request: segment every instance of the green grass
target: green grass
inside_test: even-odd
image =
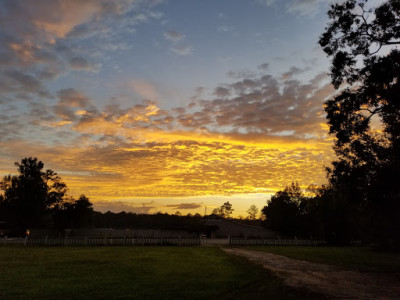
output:
[[[314,262],[341,266],[347,268],[363,271],[380,272],[400,272],[400,253],[388,253],[372,251],[369,247],[288,247],[275,246],[271,247],[252,247],[253,250],[264,251],[297,259]]]
[[[166,299],[308,299],[314,295],[303,291],[293,290],[283,285],[282,281],[260,267],[249,264],[246,260],[225,254],[221,249],[213,247],[82,247],[78,248],[62,247],[0,247],[0,298],[12,299]]]

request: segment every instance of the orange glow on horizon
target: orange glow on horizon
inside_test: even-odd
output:
[[[113,145],[102,146],[98,145],[75,147],[56,147],[51,150],[37,146],[33,152],[45,163],[45,167],[53,169],[60,174],[69,187],[70,194],[76,197],[82,194],[87,195],[96,206],[96,202],[116,202],[127,201],[134,204],[135,199],[157,198],[180,199],[191,197],[226,197],[253,194],[272,194],[294,181],[307,185],[312,183],[317,184],[326,183],[324,166],[328,166],[333,156],[330,143],[323,140],[296,140],[273,137],[269,143],[267,138],[251,138],[239,135],[205,134],[194,132],[144,132],[141,136],[145,141],[127,143],[123,146]],[[31,146],[24,145],[23,148],[32,150]],[[10,169],[11,174],[16,172]]]

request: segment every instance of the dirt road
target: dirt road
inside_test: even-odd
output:
[[[255,263],[260,264],[265,268],[271,271],[284,280],[285,284],[289,286],[306,288],[313,291],[331,298],[362,299],[400,299],[400,273],[393,274],[351,271],[335,266],[307,262],[265,252],[251,250],[240,248],[222,248],[226,252],[233,255],[242,256]]]

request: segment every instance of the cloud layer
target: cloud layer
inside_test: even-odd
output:
[[[332,156],[331,141],[328,137],[322,102],[334,92],[325,74],[309,75],[309,68],[293,66],[281,74],[270,74],[271,62],[262,63],[254,70],[233,69],[227,72],[225,83],[199,87],[182,101],[172,87],[161,89],[159,83],[150,76],[127,76],[114,58],[125,51],[132,51],[125,61],[135,68],[143,68],[142,74],[163,73],[162,69],[147,69],[151,62],[142,63],[142,57],[132,50],[142,45],[129,42],[140,35],[165,52],[172,63],[193,58],[202,62],[196,55],[208,45],[199,42],[195,44],[189,31],[176,29],[156,8],[163,1],[155,0],[104,0],[38,1],[5,0],[0,5],[0,25],[0,174],[14,173],[13,162],[27,156],[36,156],[61,175],[69,187],[72,195],[87,194],[101,210],[128,210],[145,213],[159,209],[161,204],[137,199],[155,198],[168,199],[163,208],[170,210],[197,210],[203,205],[203,201],[183,201],[182,197],[230,196],[274,192],[295,180],[307,184],[324,182],[324,166],[328,165]],[[288,1],[284,9],[289,14],[312,16],[320,1],[316,0]],[[230,38],[226,33],[240,31],[234,25],[211,26],[221,39]],[[279,3],[272,0],[254,1],[270,10]],[[188,74],[196,73],[184,63],[180,66]],[[151,26],[156,19],[162,25],[158,31]],[[228,57],[230,53],[219,53],[219,57]],[[138,32],[143,26],[149,31]],[[167,76],[176,76],[171,71]],[[210,71],[205,76],[214,76]]]
[[[15,154],[22,157],[34,154],[65,174],[66,181],[76,190],[90,191],[91,196],[97,199],[114,199],[134,197],[182,197],[208,195],[231,195],[245,193],[272,192],[294,181],[322,184],[324,169],[332,157],[331,144],[327,137],[327,129],[322,111],[322,101],[333,92],[324,75],[319,75],[304,84],[294,79],[299,70],[293,69],[278,77],[262,73],[215,87],[207,100],[199,93],[188,106],[162,110],[152,99],[123,109],[117,105],[108,105],[102,110],[94,105],[94,101],[79,91],[71,88],[59,90],[57,94],[58,102],[53,105],[34,106],[28,114],[28,120],[14,122],[3,115],[3,124],[12,130],[15,137],[10,140],[3,136],[2,149],[16,149],[27,132],[25,125],[26,121],[34,125],[31,130],[52,132],[68,146],[52,143],[22,146]],[[155,96],[151,86],[141,81],[133,83],[134,88],[144,99]],[[46,119],[36,124],[37,115],[46,111]]]
[[[66,1],[56,1],[40,0],[36,1],[6,0],[0,4],[0,14],[8,17],[0,18],[0,82],[0,95],[12,95],[15,99],[52,98],[51,92],[46,88],[46,84],[73,71],[99,72],[101,65],[94,62],[96,53],[91,52],[91,48],[97,44],[99,49],[107,50],[118,50],[118,43],[111,48],[106,44],[113,41],[113,36],[119,31],[134,32],[136,25],[160,16],[150,11],[144,13],[142,7],[151,7],[155,1],[114,0],[110,1],[102,0],[90,0],[82,2],[77,0]],[[114,33],[107,30],[112,21]],[[90,42],[90,47],[85,46]]]

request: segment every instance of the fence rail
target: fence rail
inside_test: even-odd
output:
[[[142,237],[122,237],[118,238],[112,237],[97,238],[82,237],[49,238],[45,237],[46,238],[8,238],[0,239],[0,245],[11,245],[34,246],[145,246],[149,245],[156,246],[166,246],[170,245],[179,246],[190,246],[201,245],[201,241],[200,238],[174,238]]]
[[[257,245],[264,246],[317,246],[326,245],[326,241],[320,240],[277,239],[252,239],[240,238],[214,239],[186,238],[172,237],[174,238],[156,237],[78,237],[50,238],[46,237],[42,238],[4,238],[0,239],[0,245],[42,246],[170,246],[186,246],[209,245],[221,245],[244,246],[253,246]]]
[[[230,245],[243,246],[251,245],[274,246],[317,246],[326,245],[326,241],[322,240],[309,240],[287,239],[255,239],[235,238],[231,238],[230,241]]]

